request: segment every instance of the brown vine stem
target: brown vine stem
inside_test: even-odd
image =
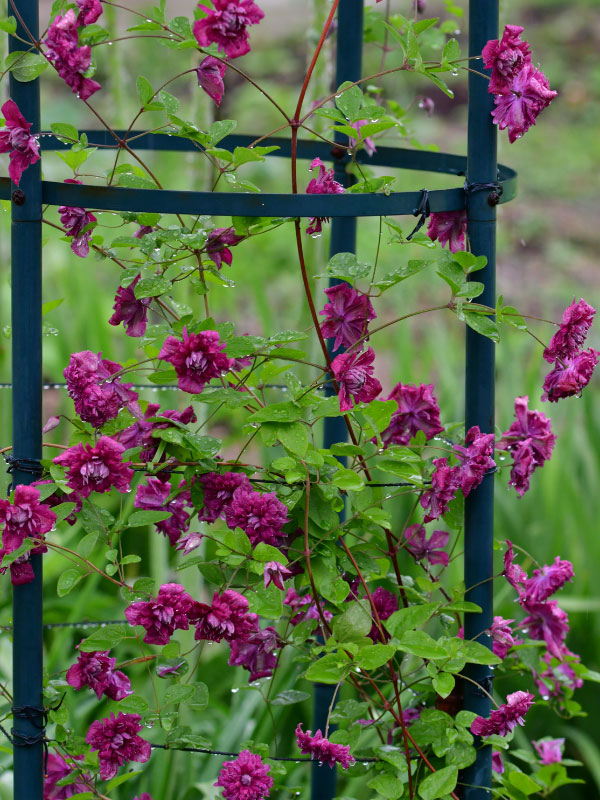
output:
[[[311,565],[311,551],[309,545],[309,522],[310,484],[310,476],[306,464],[304,464],[307,475],[305,485],[306,496],[305,501],[304,526],[304,555],[306,562],[307,572],[314,600],[325,631],[331,634],[331,629],[324,615],[315,583]]]

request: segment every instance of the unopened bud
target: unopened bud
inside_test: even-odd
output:
[[[419,102],[418,106],[426,112],[429,117],[433,114],[435,108],[435,104],[432,98],[428,97],[423,97]]]

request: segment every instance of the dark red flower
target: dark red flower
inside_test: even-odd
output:
[[[275,652],[280,645],[276,629],[270,626],[261,630],[258,623],[258,618],[255,618],[255,630],[249,634],[248,638],[236,639],[230,642],[231,652],[228,664],[231,666],[241,666],[250,673],[249,683],[262,678],[271,676],[277,664],[277,656]]]
[[[491,635],[493,642],[493,653],[503,660],[507,656],[508,651],[515,643],[510,626],[515,620],[511,619],[505,619],[501,616],[494,616],[494,622],[487,632]]]
[[[369,347],[365,352],[341,353],[331,363],[333,374],[339,386],[339,394],[340,410],[343,412],[351,410],[357,402],[370,403],[379,395],[382,389],[380,382],[373,375],[374,369],[373,364],[375,357],[373,349]]]
[[[235,490],[242,487],[252,492],[252,487],[246,475],[242,473],[226,472],[221,474],[212,472],[199,475],[196,479],[203,485],[203,496],[204,506],[198,513],[198,520],[213,523],[219,518],[225,519],[226,512],[231,503]]]
[[[99,0],[75,0],[79,9],[79,14],[76,21],[78,26],[85,26],[95,23],[103,13],[102,5]]]
[[[448,543],[449,537],[449,533],[445,531],[433,531],[428,540],[424,526],[417,523],[407,528],[404,535],[407,549],[417,561],[427,561],[430,565],[441,564],[448,567],[449,559],[448,553],[444,549]]]
[[[128,336],[135,337],[143,336],[146,330],[147,322],[147,311],[152,301],[152,297],[136,298],[134,288],[139,281],[141,276],[139,274],[130,285],[126,287],[120,286],[117,290],[113,307],[115,311],[109,320],[110,325],[118,326],[122,322]]]
[[[578,302],[575,301],[564,311],[561,324],[558,330],[553,336],[548,347],[543,352],[543,358],[551,364],[559,360],[568,360],[574,358],[582,348],[593,321],[596,311],[591,305],[581,298]]]
[[[30,134],[31,125],[24,118],[15,102],[8,99],[0,108],[5,119],[5,127],[0,129],[0,153],[10,153],[9,168],[9,175],[14,184],[18,186],[22,174],[27,167],[39,161],[39,145],[36,137]]]
[[[134,414],[141,414],[137,400],[139,395],[131,389],[131,384],[122,384],[118,378],[111,377],[122,370],[121,365],[103,358],[101,353],[96,354],[91,351],[82,351],[71,355],[69,362],[63,373],[66,380],[69,395],[74,401],[76,411],[83,421],[88,422],[98,429],[110,419],[114,419],[122,408],[126,407]]]
[[[568,617],[567,613],[557,605],[556,601],[537,602],[526,600],[522,596],[521,604],[528,615],[523,621],[523,625],[531,639],[545,641],[548,651],[557,658],[561,660],[567,651],[564,641],[569,630]]]
[[[432,384],[422,384],[418,386],[407,384],[398,383],[385,400],[396,400],[399,409],[392,416],[389,427],[382,432],[382,440],[387,447],[391,444],[407,445],[420,429],[424,432],[428,441],[444,429],[440,422],[440,410],[433,392],[434,388]]]
[[[159,510],[171,513],[171,518],[155,523],[157,530],[167,537],[172,546],[176,545],[181,535],[188,531],[190,517],[185,507],[191,507],[190,491],[183,488],[187,485],[183,480],[179,487],[181,491],[169,501],[168,499],[171,492],[171,485],[162,481],[157,477],[149,476],[146,485],[140,484],[138,487],[134,504],[135,508],[144,509]]]
[[[331,769],[338,763],[346,770],[355,761],[354,757],[350,754],[350,747],[333,743],[323,737],[321,731],[317,730],[314,736],[310,730],[303,732],[300,722],[295,730],[297,743],[300,751],[320,763],[328,764]]]
[[[183,342],[172,336],[167,337],[158,357],[173,364],[178,377],[178,385],[181,390],[191,393],[201,393],[208,382],[228,371],[231,365],[231,361],[224,352],[225,343],[221,342],[219,332],[212,330],[201,331],[197,334],[188,334],[184,326],[183,333]]]
[[[199,85],[218,106],[220,106],[224,90],[224,83],[223,79],[227,68],[227,66],[223,61],[212,56],[207,56],[200,64],[196,70]]]
[[[478,426],[473,426],[468,432],[465,439],[465,446],[454,445],[454,450],[461,464],[460,469],[460,485],[465,498],[480,484],[487,471],[496,467],[492,456],[494,449],[495,434],[482,434]]]
[[[160,587],[156,600],[135,602],[125,609],[125,616],[131,625],[139,625],[145,628],[146,632],[143,641],[149,644],[167,645],[175,629],[188,630],[190,618],[193,614],[197,605],[192,598],[180,584],[170,583]]]
[[[507,431],[502,434],[502,440],[497,444],[498,449],[510,451],[513,459],[510,484],[516,488],[517,493],[521,496],[529,489],[529,480],[531,475],[537,467],[541,467],[551,457],[556,438],[551,429],[551,420],[540,412],[528,409],[528,396],[515,398],[515,412],[516,420]]]
[[[267,774],[270,769],[270,765],[264,764],[260,756],[252,753],[248,750],[243,750],[235,760],[224,762],[217,781],[213,786],[222,787],[224,800],[261,800],[269,796],[274,780]]]
[[[277,497],[276,492],[262,494],[248,487],[242,486],[234,491],[230,504],[225,509],[225,519],[228,526],[232,529],[239,527],[247,534],[253,547],[260,542],[276,546],[281,543],[283,535],[283,527],[288,520],[288,509]]]
[[[76,761],[83,760],[83,755],[71,756],[72,762],[67,762],[59,753],[47,753],[43,792],[43,800],[67,800],[76,794],[90,791],[92,784],[90,775],[83,774],[72,783],[62,786],[56,784],[71,774],[77,767]]]
[[[170,409],[160,411],[160,404],[149,403],[143,416],[139,415],[135,422],[129,427],[118,433],[115,438],[127,449],[142,446],[140,458],[146,462],[154,459],[160,440],[152,435],[154,431],[163,430],[171,426],[170,420],[186,425],[191,422],[196,422],[196,415],[191,405],[185,408],[181,413]],[[154,417],[165,421],[151,421]]]
[[[493,735],[505,736],[513,730],[517,724],[523,725],[525,715],[534,702],[534,697],[530,692],[517,691],[507,696],[507,703],[492,711],[489,719],[478,716],[471,725],[471,732],[477,736],[487,737]]]
[[[492,74],[489,86],[489,93],[500,94],[510,90],[510,86],[513,79],[523,68],[527,64],[531,64],[531,52],[529,44],[525,41],[521,41],[520,36],[523,31],[522,26],[506,25],[501,40],[490,40],[483,49],[482,54],[485,68],[492,68]]]
[[[438,241],[443,248],[448,243],[450,252],[454,253],[465,249],[465,236],[467,229],[467,215],[465,210],[456,210],[458,211],[440,212],[433,212],[430,216],[427,231],[428,237],[433,241]]]
[[[396,595],[382,587],[377,587],[375,591],[371,595],[373,603],[380,621],[386,621],[392,614],[398,610],[398,599]],[[368,635],[374,642],[381,641],[381,633],[379,628],[374,620]]]
[[[335,180],[333,169],[327,169],[320,158],[316,157],[311,164],[310,170],[318,168],[318,175],[310,180],[306,190],[307,193],[322,194],[343,194],[345,190],[343,186]],[[330,221],[328,217],[313,217],[309,219],[309,225],[305,232],[310,235],[317,235],[321,233],[322,229],[322,223]]]
[[[137,735],[143,728],[140,715],[136,714],[127,714],[119,712],[118,717],[111,713],[109,717],[92,723],[86,736],[86,741],[90,746],[92,751],[97,751],[99,756],[101,780],[110,780],[115,776],[119,768],[127,761],[134,761],[142,763],[148,761],[151,755],[151,744]]]
[[[233,260],[233,255],[229,247],[234,246],[244,240],[245,236],[236,234],[233,227],[227,228],[216,228],[210,231],[207,241],[206,248],[206,253],[220,271],[223,261],[230,267]]]
[[[77,662],[70,667],[66,675],[66,680],[68,684],[78,690],[86,686],[93,690],[99,700],[105,695],[112,700],[119,701],[132,694],[131,684],[129,679],[122,671],[115,670],[116,658],[111,658],[108,651],[97,651],[95,652],[82,652],[78,654]]]
[[[571,396],[579,396],[592,377],[600,352],[591,348],[580,352],[571,360],[563,360],[556,363],[554,369],[546,376],[543,387],[542,401],[556,402],[560,399]]]
[[[95,446],[79,443],[63,452],[52,461],[57,464],[64,466],[67,470],[68,485],[82,498],[88,497],[93,491],[101,493],[109,491],[113,486],[121,493],[129,492],[134,472],[127,464],[122,462],[123,445],[106,436],[101,436]]]
[[[78,37],[78,21],[72,8],[63,14],[59,14],[50,25],[44,43],[48,60],[53,64],[59,75],[79,98],[86,101],[93,94],[101,88],[100,84],[84,75],[89,70],[91,63],[91,48],[87,45],[79,48]]]
[[[247,641],[250,636],[256,629],[257,615],[249,613],[249,605],[247,600],[244,596],[233,590],[227,590],[220,595],[215,591],[211,606],[201,603],[195,605],[193,616],[189,618],[196,624],[195,639],[219,642],[223,639],[229,642],[237,641]]]
[[[447,511],[449,504],[454,498],[461,484],[461,466],[449,467],[447,457],[432,460],[435,467],[431,480],[431,489],[426,490],[421,496],[420,504],[427,512],[423,522],[428,522],[440,518]]]
[[[525,579],[523,596],[522,598],[524,603],[535,602],[542,602],[546,600],[564,586],[566,582],[570,582],[574,576],[573,564],[567,560],[562,560],[557,556],[553,564],[549,565],[545,565],[540,569],[534,569],[533,577]]]
[[[199,6],[207,15],[201,19],[195,21],[193,28],[194,35],[200,47],[206,47],[213,43],[217,44],[220,50],[224,52],[227,57],[232,59],[244,55],[250,51],[249,36],[247,29],[249,25],[257,24],[264,16],[264,12],[251,0],[213,0],[214,9],[200,4]]]
[[[531,126],[535,125],[537,116],[544,110],[557,95],[556,91],[550,89],[549,83],[544,73],[528,63],[516,73],[502,93],[495,96],[495,108],[492,114],[493,121],[497,124],[500,130],[507,129],[510,143],[523,136]]]
[[[59,206],[58,210],[61,222],[63,225],[68,236],[72,237],[71,246],[72,251],[79,257],[86,257],[89,253],[89,243],[92,233],[92,228],[87,228],[93,223],[97,221],[95,215],[80,207]]]
[[[333,349],[337,350],[342,347],[347,348],[354,344],[363,337],[368,335],[368,323],[377,317],[368,296],[359,292],[344,281],[343,282],[324,290],[329,301],[319,313],[327,318],[320,327],[324,338],[335,338]]]

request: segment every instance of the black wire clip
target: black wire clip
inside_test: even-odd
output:
[[[413,216],[420,218],[412,232],[406,237],[406,241],[411,241],[414,236],[421,228],[431,213],[429,197],[429,192],[426,188],[422,189],[422,193],[419,205],[413,212]]]

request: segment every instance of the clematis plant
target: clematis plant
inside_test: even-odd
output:
[[[326,233],[328,218],[288,219],[121,213],[117,237],[98,210],[61,205],[58,224],[45,210],[44,221],[80,259],[98,258],[98,270],[114,269],[113,312],[105,321],[137,348],[135,358],[116,361],[89,349],[74,352],[63,368],[71,409],[47,424],[63,436],[43,461],[44,473],[34,486],[19,486],[0,503],[1,569],[17,585],[34,580],[31,555],[52,551],[60,564],[56,591],[79,606],[103,581],[119,603],[119,618],[74,641],[45,687],[48,700],[67,691],[66,705],[47,704],[54,729],[45,777],[46,799],[125,797],[118,786],[131,778],[139,800],[151,800],[153,761],[161,749],[209,751],[224,759],[213,784],[226,800],[259,800],[296,787],[295,759],[341,768],[357,796],[455,798],[480,749],[493,744],[497,796],[514,800],[537,791],[544,796],[568,782],[561,738],[534,741],[526,774],[511,741],[539,704],[554,707],[563,718],[582,713],[573,693],[592,675],[568,647],[569,617],[553,596],[576,578],[566,558],[535,566],[506,539],[496,578],[515,599],[509,619],[498,615],[477,640],[464,640],[463,613],[481,613],[452,569],[463,549],[463,502],[494,473],[523,499],[556,446],[552,420],[523,394],[498,414],[498,432],[458,423],[428,374],[407,375],[400,357],[393,382],[377,352],[385,329],[424,313],[444,313],[449,325],[468,326],[495,341],[519,327],[540,342],[540,399],[555,403],[580,394],[591,380],[600,352],[591,345],[595,309],[584,299],[572,301],[551,336],[545,323],[499,301],[496,309],[476,302],[484,287],[473,279],[486,260],[471,253],[465,209],[431,213],[426,231],[409,237],[432,255],[430,263],[409,260],[406,239],[391,218],[380,221],[390,230],[399,268],[383,276],[377,259],[361,261],[352,253],[338,253],[327,262],[328,289],[312,282],[307,237]],[[184,69],[155,88],[143,75],[136,82],[140,110],[131,125],[148,113],[160,115],[145,131],[187,139],[215,171],[214,191],[225,181],[244,191],[261,191],[238,174],[251,161],[258,171],[275,146],[260,145],[272,132],[259,130],[253,147],[236,147],[228,139],[234,120],[187,121],[173,92],[193,90],[207,109],[229,104],[232,81],[248,81],[292,131],[292,193],[335,195],[389,191],[391,178],[376,177],[369,165],[382,135],[408,135],[409,113],[367,81],[345,84],[301,115],[312,66],[300,90],[297,112],[287,111],[240,66],[266,13],[253,0],[212,0],[187,17],[168,18],[163,1],[143,23],[131,8],[133,35],[158,41],[183,58]],[[298,301],[310,308],[313,329],[247,333],[249,327],[211,315],[211,303],[246,257],[248,240],[293,225],[299,275]],[[76,6],[58,2],[42,39],[29,43],[112,134],[115,127],[93,104],[101,85],[92,77],[115,33],[101,28],[103,5],[97,0],[77,0]],[[555,97],[518,25],[507,25],[501,39],[489,41],[481,54],[495,101],[493,120],[515,142]],[[464,66],[448,20],[421,20],[428,4],[414,1],[411,19],[376,6],[386,37],[380,73],[395,71],[408,85],[415,76],[448,90],[443,76]],[[210,702],[224,714],[201,678],[214,658],[223,677],[259,694],[273,727],[239,743],[239,752],[225,753],[201,714]],[[162,187],[157,172],[121,138],[108,174],[84,134],[56,122],[52,129],[68,149],[66,182]],[[0,143],[14,184],[39,157],[38,135],[11,99],[4,103]],[[461,708],[468,664],[489,667],[511,680],[511,692],[480,686],[495,706],[487,718]],[[328,126],[320,137],[335,140],[348,180],[312,152],[303,166],[297,157],[298,132],[313,133],[314,116]],[[427,268],[448,296],[438,308],[409,308],[397,285]],[[325,725],[308,727],[301,708],[309,683],[334,687]],[[172,408],[146,402],[137,383],[177,387]],[[340,422],[340,440],[320,447],[320,429],[326,419]],[[166,557],[151,565],[141,532],[155,536]],[[390,291],[403,315],[390,322],[381,294]],[[333,26],[331,14],[316,40],[314,65]],[[228,441],[220,440],[213,418],[224,411]],[[445,42],[442,59],[429,58],[430,40]],[[401,66],[386,70],[386,60],[397,44]],[[434,111],[434,100],[417,94],[415,106]],[[117,163],[125,151],[137,164]],[[544,360],[553,367],[543,379]]]

